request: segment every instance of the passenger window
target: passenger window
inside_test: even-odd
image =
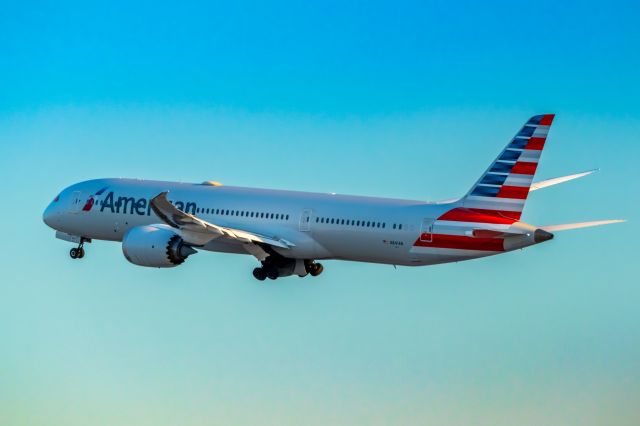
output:
[[[398,230],[399,228],[401,230],[402,228],[402,224],[399,224],[398,226]]]

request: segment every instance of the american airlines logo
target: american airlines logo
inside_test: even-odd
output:
[[[133,214],[144,216],[151,216],[151,206],[150,199],[124,196],[119,196],[116,198],[113,191],[110,191],[100,205],[100,212],[107,210],[112,213]],[[192,202],[174,201],[173,203],[175,207],[187,213],[196,214],[197,203]],[[90,200],[94,199],[90,196]],[[93,201],[91,201],[91,205],[93,205]]]
[[[89,197],[82,209],[83,211],[87,211],[87,212],[91,210],[95,202],[95,197],[101,195],[108,187],[108,186],[103,188],[98,191],[93,195]]]

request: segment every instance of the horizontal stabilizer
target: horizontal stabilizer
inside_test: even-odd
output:
[[[553,225],[543,226],[539,228],[549,232],[553,232],[569,230],[590,227],[605,225],[609,224],[625,222],[627,220],[603,220],[597,221],[574,223],[568,224]]]
[[[528,191],[533,191],[566,182],[586,176],[598,171],[598,169],[595,169],[583,172],[565,176],[553,178],[533,183]]]

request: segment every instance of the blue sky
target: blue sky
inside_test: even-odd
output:
[[[174,4],[111,2],[107,5],[53,2],[5,5],[0,15],[0,176],[3,182],[4,247],[0,262],[0,423],[26,425],[385,424],[638,424],[640,397],[640,292],[635,264],[640,180],[636,172],[640,126],[640,35],[638,2],[445,3],[439,2],[293,3]],[[557,114],[537,177],[544,178],[600,167],[597,175],[531,194],[523,219],[538,225],[608,218],[629,218],[627,224],[559,234],[554,241],[531,249],[471,262],[425,268],[404,268],[328,261],[319,279],[286,279],[260,285],[249,275],[256,262],[248,257],[201,253],[174,270],[149,270],[127,264],[117,243],[92,243],[82,263],[68,259],[69,244],[57,240],[41,220],[42,210],[59,190],[73,182],[96,177],[120,176],[190,181],[217,180],[228,184],[435,200],[463,194],[529,116],[549,112]]]

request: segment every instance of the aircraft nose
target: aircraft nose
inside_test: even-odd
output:
[[[47,225],[52,228],[54,228],[54,224],[55,210],[54,204],[55,203],[51,202],[44,211],[43,214],[43,222]]]

